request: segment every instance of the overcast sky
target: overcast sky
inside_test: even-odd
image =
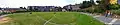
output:
[[[0,7],[17,7],[24,6],[22,7],[26,6],[24,7],[29,6],[64,6],[70,4],[78,4],[82,2],[82,1],[86,1],[84,0],[0,0]],[[89,0],[87,0],[87,1],[88,1]]]

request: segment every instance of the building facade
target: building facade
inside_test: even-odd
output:
[[[22,11],[26,11],[26,9],[16,8],[0,8],[0,10],[2,10],[4,12],[11,12]]]
[[[66,9],[67,11],[74,10],[79,10],[80,8],[79,9],[80,5],[81,4],[77,4],[75,5],[67,5],[62,8]]]
[[[39,11],[46,12],[51,10],[49,9],[55,8],[55,6],[28,6],[28,9],[34,11]]]

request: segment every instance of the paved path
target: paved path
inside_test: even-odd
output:
[[[92,18],[94,18],[108,25],[120,25],[120,19],[111,18],[103,16],[90,14],[91,13],[86,13],[80,12],[83,14],[89,15],[94,17]]]
[[[6,13],[5,15],[1,15],[0,17],[3,17],[7,16]]]

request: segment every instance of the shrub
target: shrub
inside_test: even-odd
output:
[[[83,10],[78,10],[82,12],[94,13],[101,13],[105,12],[105,10],[101,8],[98,7],[100,6],[92,6],[94,7],[90,7]]]
[[[110,10],[115,10],[119,9],[119,5],[117,4],[113,4],[115,5],[107,5],[109,6],[105,9]]]
[[[120,9],[118,10],[112,10],[111,12],[114,14],[120,15]]]

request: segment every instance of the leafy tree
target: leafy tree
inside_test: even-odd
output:
[[[1,10],[2,10],[1,6],[0,9]]]
[[[120,15],[120,9],[116,10],[112,10],[111,12],[114,14]]]
[[[102,0],[100,1],[98,0],[95,2],[99,3],[100,8],[104,9],[105,10],[112,10],[120,8],[119,7],[119,5],[117,4],[112,4],[108,1],[110,0]]]
[[[33,11],[32,7],[30,5],[29,10],[32,11]]]
[[[115,4],[116,5],[108,5],[110,6],[106,9],[111,10],[115,10],[119,9],[119,5]]]
[[[26,9],[25,6],[24,9]]]
[[[83,1],[82,6],[80,8],[84,9],[85,8],[92,7],[90,6],[95,5],[94,1],[92,0],[88,1]]]
[[[83,1],[82,7],[85,8],[90,7],[91,6],[90,1]]]
[[[95,5],[95,4],[94,0],[90,0],[90,4]]]
[[[101,1],[96,1],[97,3],[101,3]]]
[[[58,11],[62,11],[62,8],[60,7],[58,7]]]
[[[19,8],[23,9],[25,8],[21,7]]]

